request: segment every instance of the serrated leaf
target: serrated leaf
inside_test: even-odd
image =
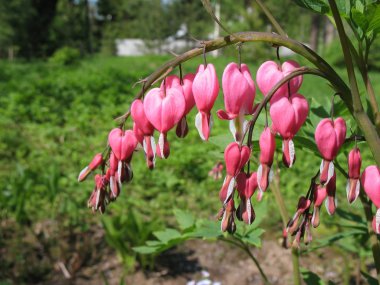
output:
[[[376,33],[380,32],[380,5],[378,4],[369,5],[366,13],[368,15],[367,17],[369,18],[368,31],[372,31],[375,33]]]
[[[248,237],[243,237],[242,240],[248,244],[255,247],[261,247],[261,239],[259,237],[255,236],[246,236]]]
[[[168,228],[163,231],[158,231],[153,233],[153,235],[157,237],[157,239],[161,241],[162,243],[166,243],[170,241],[171,240],[176,239],[181,237],[181,235],[177,230],[169,228]]]
[[[211,221],[199,220],[201,221],[197,221],[196,227],[194,231],[189,234],[193,237],[209,239],[217,238],[221,236],[222,236],[221,230],[220,227],[220,223],[219,221],[215,222]]]
[[[190,228],[195,225],[195,220],[194,216],[190,213],[179,209],[176,209],[173,211],[180,228],[180,229],[185,230]]]

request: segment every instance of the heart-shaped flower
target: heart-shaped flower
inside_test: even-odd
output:
[[[131,106],[131,116],[137,127],[137,128],[141,130],[144,136],[152,136],[154,132],[154,127],[150,122],[145,113],[143,100],[137,99],[135,100],[134,100]]]
[[[320,184],[315,184],[313,190],[313,197],[314,205],[313,214],[311,222],[314,228],[318,227],[320,223],[320,208],[327,196],[327,193],[326,186],[318,185]]]
[[[363,172],[361,178],[361,183],[367,195],[375,206],[377,207],[375,208],[380,208],[380,168],[375,165],[371,165],[366,168]]]
[[[138,142],[132,130],[128,130],[124,131],[118,128],[111,130],[108,137],[108,141],[111,148],[116,157],[119,161],[123,161],[130,157],[133,153],[136,147]]]
[[[273,176],[273,173],[271,169],[272,164],[276,147],[275,136],[269,127],[265,127],[265,128],[261,135],[259,140],[260,152],[260,164],[257,173],[258,186],[260,190],[265,192]]]
[[[257,71],[256,80],[258,86],[265,97],[275,85],[286,76],[292,72],[296,69],[300,67],[298,63],[292,60],[283,62],[282,67],[273,61],[267,61],[262,64]],[[270,102],[272,103],[282,97],[290,95],[296,93],[299,89],[303,81],[303,77],[301,75],[294,78],[289,81],[290,89],[290,93],[289,95],[288,84],[286,83],[279,88],[275,93]]]
[[[343,144],[345,140],[346,132],[346,124],[344,119],[340,118],[333,120],[329,118],[322,119],[317,126],[315,133],[315,139],[318,149],[321,154],[323,158],[320,169],[320,181],[323,185],[327,183],[331,178],[333,174],[334,170],[334,166],[332,161],[334,160],[340,148]]]
[[[241,170],[248,161],[251,153],[251,149],[247,146],[240,146],[237,142],[232,142],[227,146],[225,150],[224,155],[226,166],[226,170],[227,174],[219,194],[220,200],[224,205],[232,196],[235,184],[235,177],[239,174]]]
[[[217,114],[220,119],[230,121],[230,130],[236,141],[240,142],[243,136],[247,123],[245,120],[244,115],[253,114],[253,104],[255,96],[255,86],[250,73],[248,66],[244,64],[239,65],[233,62],[228,64],[224,71],[222,79],[222,85],[223,89],[225,110],[218,110]]]
[[[226,120],[230,120],[234,119],[240,115],[238,114],[251,114],[253,109],[253,104],[255,96],[255,86],[250,73],[248,66],[243,63],[239,69],[239,65],[233,62],[228,64],[224,71],[222,79],[222,83],[224,98],[225,110],[220,110],[216,113],[220,119]]]
[[[236,178],[237,184],[237,188],[241,201],[236,211],[236,215],[239,220],[243,221],[247,224],[252,224],[255,219],[255,213],[251,202],[251,198],[257,188],[257,174],[255,173],[248,175],[244,172],[240,172]]]
[[[359,180],[360,178],[360,174],[361,162],[362,162],[359,148],[356,147],[350,151],[348,158],[348,176],[346,190],[348,202],[351,204],[352,203],[356,200],[360,192],[360,184]]]
[[[294,144],[292,139],[304,123],[307,117],[309,109],[308,103],[304,96],[298,94],[294,94],[289,97],[280,97],[278,100],[271,104],[270,111],[270,116],[272,120],[272,125],[273,131],[278,132],[282,136],[283,140],[283,161],[286,167],[290,167],[294,164],[295,160],[295,153]]]
[[[197,128],[201,138],[204,140],[208,140],[210,132],[211,126],[211,110],[213,106],[218,95],[219,89],[219,84],[215,68],[213,64],[207,64],[207,67],[202,64],[199,67],[194,79],[192,86],[193,95],[194,97],[195,103],[199,112],[196,116],[195,123],[196,128]]]
[[[176,125],[182,119],[185,109],[185,101],[182,90],[183,89],[175,87],[167,89],[164,84],[161,88],[154,88],[149,91],[145,97],[144,102],[144,111],[149,121],[160,133],[157,148],[157,154],[161,157],[166,159],[169,155],[170,151],[166,133]]]

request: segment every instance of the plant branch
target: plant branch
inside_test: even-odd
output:
[[[288,37],[285,31],[283,30],[281,26],[274,17],[270,11],[264,4],[261,0],[256,0],[257,3],[260,7],[277,32],[282,36]]]
[[[374,158],[378,165],[380,165],[380,139],[378,134],[374,126],[370,120],[367,114],[364,112],[360,97],[352,59],[350,51],[350,47],[348,39],[343,26],[342,20],[339,13],[335,0],[329,0],[330,7],[335,21],[339,36],[342,48],[347,71],[351,90],[351,96],[353,105],[354,117],[365,136],[368,144],[374,156]]]
[[[275,170],[274,179],[274,183],[271,184],[271,189],[274,195],[276,202],[280,209],[280,212],[283,223],[283,227],[285,228],[289,220],[290,215],[289,214],[286,208],[286,206],[280,190],[280,177],[279,173],[280,171],[279,166],[277,160],[277,167]],[[292,248],[291,251],[292,256],[293,272],[293,284],[298,285],[302,284],[301,283],[301,278],[299,266],[299,250],[295,248]]]
[[[231,35],[204,42],[202,46],[190,50],[166,62],[150,75],[142,80],[144,87],[135,97],[137,99],[142,97],[145,91],[149,89],[160,77],[173,69],[180,64],[200,55],[204,52],[208,52],[219,49],[241,42],[265,42],[280,46],[286,47],[305,58],[317,67],[321,72],[325,74],[335,90],[340,93],[348,108],[352,113],[352,101],[349,88],[332,67],[322,58],[312,50],[303,44],[295,40],[286,37],[271,33],[259,32],[242,32]],[[117,119],[121,120],[130,115],[127,113]]]
[[[256,109],[254,113],[252,118],[249,123],[249,128],[247,128],[245,132],[241,141],[243,142],[246,134],[248,130],[248,146],[252,146],[252,141],[253,131],[255,123],[257,120],[260,113],[266,105],[271,99],[274,95],[277,90],[283,85],[295,77],[306,74],[311,74],[322,77],[327,79],[327,78],[324,73],[323,73],[317,69],[310,68],[306,67],[302,67],[295,70],[276,83],[260,103]]]
[[[233,245],[241,249],[249,255],[249,256],[255,264],[258,269],[261,276],[263,278],[264,284],[270,284],[270,283],[265,273],[264,272],[255,256],[253,255],[249,248],[249,246],[239,239],[238,239],[234,237],[234,240],[222,237],[220,240]]]

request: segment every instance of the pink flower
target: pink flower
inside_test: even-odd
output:
[[[336,190],[336,175],[334,171],[334,174],[326,185],[327,198],[325,201],[325,206],[327,211],[329,215],[333,215],[335,212],[337,205],[336,196],[335,198]]]
[[[256,80],[258,86],[265,97],[275,85],[286,76],[296,69],[300,67],[298,63],[294,61],[290,60],[286,61],[280,67],[275,61],[267,61],[262,64],[257,71]],[[288,89],[288,84],[286,83],[279,88],[275,93],[271,100],[271,104],[281,98],[281,97],[288,96],[297,92],[302,84],[303,78],[302,76],[298,76],[290,80],[290,95]]]
[[[315,139],[318,149],[321,154],[323,158],[320,168],[320,181],[322,185],[327,184],[334,172],[334,166],[333,161],[337,155],[340,148],[343,144],[345,140],[346,132],[346,124],[344,120],[340,117],[334,120],[328,118],[321,120],[316,129],[315,134]]]
[[[126,181],[127,182],[131,180],[133,175],[131,170],[130,163],[134,151],[138,143],[133,131],[129,130],[124,131],[118,128],[114,128],[109,134],[108,139],[109,144],[114,155],[118,162],[117,172],[118,174],[118,179],[119,183]]]
[[[232,234],[236,231],[236,225],[234,219],[235,208],[233,199],[230,199],[227,203],[226,207],[224,211],[221,223],[221,228],[222,232],[226,232],[226,231]]]
[[[250,148],[248,146],[244,146],[240,147],[239,143],[233,142],[227,146],[225,150],[224,155],[226,166],[226,170],[227,174],[222,187],[219,194],[220,199],[223,204],[226,204],[231,197],[232,196],[235,184],[235,179],[236,177],[247,162],[248,162],[251,152]]]
[[[292,139],[304,123],[306,120],[308,114],[309,108],[307,100],[300,94],[294,94],[289,97],[280,97],[278,100],[271,104],[270,111],[270,115],[272,120],[273,126],[272,125],[273,131],[278,132],[282,136],[283,140],[283,161],[286,167],[292,167],[295,161],[295,151],[294,144]]]
[[[237,188],[241,201],[236,212],[236,215],[239,220],[243,221],[247,224],[252,224],[255,219],[255,213],[251,202],[251,198],[257,188],[257,174],[253,173],[249,175],[241,171],[236,178],[237,184]]]
[[[84,168],[80,173],[78,177],[78,182],[81,182],[85,180],[91,172],[98,168],[99,166],[103,164],[103,157],[101,153],[99,153],[95,155],[89,165]]]
[[[156,146],[155,141],[153,136],[154,130],[154,126],[150,122],[146,116],[144,108],[144,104],[141,100],[137,99],[132,103],[131,108],[131,116],[134,121],[134,127],[133,129],[138,140],[142,144],[146,158],[146,162],[149,169],[153,169],[155,165],[155,150]]]
[[[253,103],[255,96],[255,86],[253,81],[249,70],[247,65],[242,64],[240,70],[238,64],[233,62],[228,64],[224,71],[222,79],[222,84],[224,96],[224,102],[226,111],[220,109],[217,113],[219,118],[223,120],[231,120],[235,118],[241,114],[251,114],[253,109]]]
[[[94,176],[95,182],[95,187],[88,201],[88,207],[92,209],[93,211],[94,212],[98,210],[102,213],[106,212],[105,211],[106,206],[108,203],[108,195],[106,190],[108,182],[105,175],[103,176],[98,174]]]
[[[255,86],[247,65],[242,64],[240,70],[238,64],[231,62],[233,63],[228,64],[224,71],[222,79],[222,84],[224,96],[225,111],[223,110],[218,110],[217,114],[220,119],[225,120],[230,120],[230,131],[238,142],[242,137],[246,123],[243,115],[253,114],[253,104],[255,96]]]
[[[354,149],[350,151],[348,158],[348,173],[349,179],[348,177],[346,189],[348,202],[351,204],[352,203],[356,200],[359,194],[360,190],[360,184],[359,180],[360,178],[360,174],[361,162],[362,162],[359,148],[355,147]]]
[[[273,173],[271,169],[272,164],[276,147],[275,136],[271,131],[270,127],[265,127],[264,130],[260,136],[259,142],[260,148],[260,164],[257,173],[258,186],[260,190],[265,192],[273,176]]]
[[[157,148],[157,153],[160,157],[165,158],[169,157],[170,149],[166,134],[171,129],[180,121],[183,116],[185,109],[185,100],[181,89],[176,87],[170,88],[165,88],[162,85],[161,88],[152,88],[146,95],[144,101],[144,109],[146,116],[151,124],[160,132]]]
[[[138,142],[134,134],[131,130],[124,131],[118,128],[115,128],[109,133],[108,140],[110,146],[117,159],[120,161],[124,161],[125,160],[131,156],[136,147]]]
[[[311,221],[314,228],[318,227],[320,222],[320,208],[327,196],[326,186],[322,186],[317,184],[315,186],[314,184],[313,194],[314,206],[312,219]]]
[[[365,192],[372,202],[376,207],[376,208],[380,208],[380,168],[375,165],[371,165],[366,168],[363,172],[361,178],[361,182],[363,189],[364,187]]]
[[[294,215],[287,225],[287,232],[291,234],[293,234],[296,230],[298,227],[299,218],[300,218],[302,214],[304,214],[306,210],[308,210],[311,204],[311,201],[305,197],[303,196],[302,195],[299,199],[299,200],[296,213]]]
[[[166,78],[165,83],[166,88],[179,88],[183,95],[185,100],[185,109],[182,117],[178,123],[176,129],[176,135],[181,138],[183,138],[187,135],[188,131],[188,124],[186,119],[186,115],[191,111],[195,104],[195,102],[192,91],[192,86],[195,75],[191,73],[184,75],[182,82],[179,77],[175,75],[171,75]],[[163,81],[160,88],[164,88],[164,83]]]
[[[224,167],[222,163],[220,162],[219,162],[209,171],[208,175],[213,178],[215,179],[213,180],[217,180],[222,178],[222,171]]]
[[[213,64],[209,64],[206,66],[200,65],[196,74],[193,82],[192,87],[193,94],[197,108],[199,111],[196,117],[195,121],[195,125],[198,130],[200,137],[204,140],[208,140],[211,128],[212,123],[211,118],[211,110],[218,95],[219,89],[219,84],[215,68]]]

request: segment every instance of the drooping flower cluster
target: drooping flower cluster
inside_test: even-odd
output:
[[[298,92],[303,80],[301,75],[294,77],[282,85],[273,93],[273,87],[300,66],[294,61],[286,61],[281,66],[272,61],[267,61],[258,69],[256,77],[257,84],[264,96],[271,96],[269,112],[271,120],[271,125],[266,124],[260,135],[259,142],[260,152],[257,172],[250,172],[250,159],[252,155],[252,142],[250,137],[244,142],[249,129],[255,122],[246,122],[246,116],[255,114],[258,105],[254,104],[256,89],[251,73],[247,65],[233,62],[227,65],[222,75],[222,85],[224,108],[215,112],[220,120],[228,120],[232,137],[224,152],[224,158],[226,173],[219,195],[222,206],[219,213],[222,231],[235,232],[236,228],[235,218],[251,225],[255,219],[255,213],[251,198],[258,188],[257,198],[260,202],[273,177],[272,166],[276,149],[276,134],[282,136],[282,162],[287,167],[293,167],[296,157],[293,139],[306,120],[309,110],[308,101]],[[195,106],[198,111],[195,120],[195,125],[202,140],[208,141],[213,124],[212,111],[219,92],[219,83],[215,68],[212,64],[200,64],[195,74],[190,73],[181,78],[175,75],[169,75],[161,82],[160,86],[149,90],[143,99],[136,99],[131,103],[130,114],[133,121],[133,129],[125,129],[125,122],[110,132],[108,138],[108,148],[105,154],[97,154],[88,166],[83,169],[77,180],[84,181],[94,169],[101,168],[102,174],[95,175],[95,186],[87,205],[95,211],[104,212],[108,203],[115,201],[120,194],[123,183],[129,182],[133,177],[131,162],[135,151],[142,148],[145,154],[147,168],[154,169],[157,156],[163,160],[170,156],[170,145],[167,134],[174,129],[179,138],[185,137],[190,129],[186,117]],[[318,227],[320,220],[320,208],[324,201],[329,216],[335,213],[337,203],[335,198],[336,186],[336,175],[333,162],[346,139],[346,124],[342,118],[333,119],[327,118],[318,123],[315,133],[316,144],[323,159],[318,173],[313,179],[307,194],[299,199],[297,210],[284,231],[284,237],[294,236],[293,246],[299,246],[302,239],[308,244],[312,239],[311,226]],[[347,200],[352,204],[357,198],[360,191],[360,180],[365,191],[376,207],[380,208],[380,189],[379,167],[369,166],[360,177],[361,158],[359,149],[355,146],[348,158]],[[208,174],[215,179],[222,178],[223,164],[219,162]],[[374,230],[380,233],[380,209],[372,222]],[[154,137],[155,133],[158,133],[157,144]]]

